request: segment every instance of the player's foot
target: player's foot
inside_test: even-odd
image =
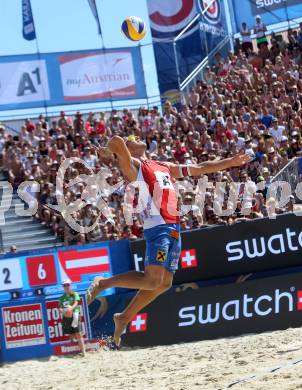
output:
[[[121,342],[121,336],[127,326],[127,322],[122,318],[122,314],[120,313],[116,313],[113,317],[115,325],[115,329],[114,333],[113,338],[114,343],[119,347]]]
[[[102,285],[102,281],[105,279],[101,277],[96,277],[92,283],[89,287],[86,293],[86,300],[88,305],[90,305],[95,299],[97,295],[107,288]]]

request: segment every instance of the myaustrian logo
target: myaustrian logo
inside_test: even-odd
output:
[[[199,305],[182,307],[179,311],[178,316],[179,318],[178,327],[185,327],[192,326],[197,324],[204,325],[216,323],[222,320],[229,321],[233,321],[245,318],[264,317],[273,314],[279,314],[281,310],[281,305],[283,311],[292,312],[296,310],[302,310],[302,290],[297,290],[293,287],[288,291],[282,291],[279,289],[275,289],[274,293],[261,295],[256,298],[245,294],[238,299],[230,300],[224,303],[219,302]]]
[[[228,242],[226,245],[226,251],[228,255],[228,261],[238,261],[246,258],[249,259],[261,258],[269,253],[274,255],[278,255],[289,252],[293,252],[301,250],[302,244],[302,231],[297,233],[289,228],[286,228],[285,231],[278,234],[273,235],[267,238],[263,237],[260,237],[237,241]]]

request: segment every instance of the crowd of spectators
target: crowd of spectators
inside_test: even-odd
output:
[[[188,191],[190,178],[180,183],[179,193],[180,203],[193,207],[191,211],[181,217],[181,229],[185,230],[218,224],[232,224],[239,221],[267,216],[271,208],[277,213],[293,210],[294,204],[293,196],[285,208],[279,208],[277,200],[273,198],[266,199],[267,188],[273,176],[294,157],[301,155],[302,149],[302,49],[302,23],[298,32],[289,31],[287,43],[274,33],[270,42],[260,44],[256,51],[239,40],[235,41],[235,51],[224,58],[217,52],[214,64],[206,69],[204,79],[197,82],[178,109],[168,101],[164,104],[162,114],[157,106],[150,109],[142,106],[137,113],[126,108],[120,113],[113,109],[111,113],[90,113],[86,118],[79,111],[73,119],[62,111],[58,120],[48,121],[42,114],[37,121],[26,120],[18,135],[12,136],[0,125],[0,163],[15,189],[24,180],[34,180],[40,183],[40,191],[35,192],[39,205],[36,218],[51,228],[66,244],[123,239],[135,239],[142,236],[142,222],[139,215],[135,217],[132,226],[127,226],[122,210],[123,188],[119,188],[112,194],[100,193],[111,209],[108,221],[102,215],[91,233],[79,233],[68,226],[60,211],[49,207],[57,203],[57,171],[64,159],[71,157],[81,157],[96,174],[104,166],[110,166],[110,174],[107,179],[108,184],[115,185],[123,179],[114,159],[99,160],[95,147],[98,143],[104,145],[112,135],[118,134],[124,137],[138,136],[147,142],[147,156],[151,159],[184,164],[223,159],[240,152],[250,154],[252,161],[247,166],[209,175],[209,184],[205,194],[205,208],[200,210],[194,203],[195,192]],[[210,183],[225,182],[227,193],[233,181],[244,183],[252,181],[258,184],[258,189],[243,207],[244,186],[240,185],[238,202],[235,206],[228,204],[226,195],[224,207],[235,208],[230,215],[220,216],[215,213],[214,202],[214,188]],[[82,173],[90,173],[78,162],[68,169],[62,184],[66,204],[73,204],[85,194],[85,184],[80,182],[68,185]],[[98,218],[99,212],[95,203],[91,203],[74,214],[74,218],[83,226],[88,226]],[[197,180],[191,180],[196,186]]]

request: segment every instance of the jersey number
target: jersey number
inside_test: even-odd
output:
[[[161,189],[172,189],[174,188],[170,178],[169,174],[164,172],[159,171],[155,171],[154,173],[156,177],[157,182],[159,185]]]

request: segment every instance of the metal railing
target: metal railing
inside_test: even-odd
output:
[[[31,116],[22,116],[22,118],[19,118],[7,120],[2,120],[0,123],[5,126],[8,133],[15,135],[19,133],[21,128],[24,123],[26,118],[30,118],[33,122],[38,121],[39,114],[35,114]],[[52,122],[58,120],[60,116],[60,112],[56,112],[47,115],[47,119],[50,127]],[[93,112],[97,114],[104,110],[98,110],[93,109],[83,113],[81,110],[82,118],[84,121],[88,118],[89,112]],[[125,105],[125,107],[129,108],[136,117],[138,113],[138,108],[136,107],[132,109],[128,106]],[[75,110],[71,113],[66,111],[66,115],[67,115],[73,120],[75,116]],[[122,109],[116,112],[118,115],[122,115]],[[160,105],[161,103],[160,101],[153,105]]]
[[[295,197],[296,202],[298,203],[302,203],[302,201],[296,196],[295,192],[297,185],[301,182],[301,178],[302,178],[300,165],[302,157],[298,157],[294,158],[285,166],[272,178],[271,183],[273,183],[279,181],[283,181],[289,183],[291,187],[292,193]]]
[[[159,95],[154,95],[144,99],[136,99],[134,102],[129,100],[127,101],[115,102],[112,104],[101,103],[98,105],[92,102],[90,107],[89,103],[78,104],[75,106],[67,106],[47,107],[46,111],[44,106],[39,109],[28,109],[19,113],[18,110],[12,110],[11,115],[7,110],[3,114],[0,109],[0,124],[6,125],[7,130],[12,134],[20,133],[20,129],[23,124],[26,117],[34,120],[38,118],[41,113],[46,117],[50,124],[52,120],[56,120],[60,115],[60,111],[65,111],[68,116],[73,117],[77,111],[80,111],[84,119],[88,116],[89,112],[97,113],[102,112],[110,113],[114,108],[120,114],[124,108],[129,108],[134,113],[138,112],[139,107],[146,106],[149,108],[161,105],[161,99]]]
[[[213,59],[216,53],[222,51],[225,47],[229,47],[231,38],[227,35],[215,48],[215,49],[206,56],[201,62],[180,85],[180,88],[181,92],[185,91],[183,92],[189,93],[191,87],[196,85],[196,81],[199,79],[203,79],[204,77],[204,70],[207,66],[212,64]]]
[[[0,229],[0,253],[3,254],[4,252],[3,238],[2,229]]]

